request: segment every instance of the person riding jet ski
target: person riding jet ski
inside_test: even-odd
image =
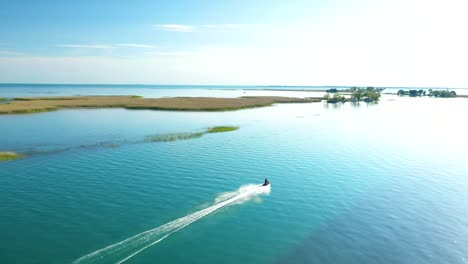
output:
[[[265,180],[262,186],[266,186],[270,184],[270,183],[266,177]]]

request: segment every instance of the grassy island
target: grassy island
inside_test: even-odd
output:
[[[143,98],[134,95],[132,96],[78,96],[56,97],[34,97],[16,98],[9,103],[0,105],[0,114],[10,114],[33,113],[58,110],[68,108],[115,108],[138,109],[185,111],[226,111],[258,107],[269,106],[276,103],[301,103],[320,102],[321,100],[317,98],[296,98],[286,97],[264,96],[229,98],[197,97],[150,98]]]
[[[8,161],[17,159],[22,158],[25,156],[23,155],[18,153],[12,152],[0,152],[0,162],[4,161]]]
[[[145,137],[144,142],[168,142],[186,140],[192,139],[199,138],[206,134],[211,133],[218,133],[225,132],[234,131],[239,129],[239,127],[233,126],[217,126],[215,127],[211,127],[202,132],[186,132],[176,133],[158,134],[150,135]]]
[[[214,133],[227,132],[234,131],[239,129],[239,127],[233,126],[218,126],[214,127],[211,127],[207,129],[206,133]]]

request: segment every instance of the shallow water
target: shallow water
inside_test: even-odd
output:
[[[137,95],[149,98],[174,97],[230,97],[253,96],[276,96],[309,97],[322,96],[326,93],[318,91],[329,89],[329,87],[280,87],[258,86],[226,86],[196,85],[192,86],[188,85],[94,85],[62,85],[58,84],[54,85],[48,84],[0,84],[0,97],[8,98],[23,97],[41,97],[64,96],[89,95]],[[292,89],[297,91],[284,90],[286,89]]]
[[[272,183],[271,193],[266,196],[256,196],[245,202],[224,207],[182,229],[129,259],[127,263],[468,263],[468,169],[466,113],[468,109],[468,99],[407,98],[385,95],[379,104],[369,105],[280,104],[270,107],[228,112],[177,112],[113,109],[89,110],[65,110],[37,114],[0,116],[1,131],[0,150],[39,150],[37,154],[21,160],[0,163],[0,234],[0,263],[70,263],[90,253],[213,205],[217,197],[247,184],[261,183],[266,176]],[[207,135],[183,141],[130,144],[121,144],[117,147],[89,146],[104,142],[133,142],[154,134],[196,132],[215,125],[232,125],[241,127],[237,131]],[[50,149],[63,150],[58,152],[42,151]]]

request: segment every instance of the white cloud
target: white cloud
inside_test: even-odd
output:
[[[141,48],[154,49],[159,48],[158,46],[154,45],[141,44],[129,43],[124,43],[124,44],[104,45],[87,45],[75,44],[57,45],[55,46],[69,48],[81,49],[79,48],[86,49],[102,49],[104,50],[109,49],[113,49],[119,47]]]
[[[161,24],[159,25],[153,25],[153,28],[157,30],[169,31],[180,32],[192,32],[194,31],[194,27],[189,25],[173,24]]]
[[[160,24],[158,25],[153,25],[153,28],[157,30],[169,31],[178,32],[194,32],[207,31],[215,29],[220,30],[239,29],[244,28],[251,27],[251,25],[231,24],[213,24],[197,25],[193,25],[171,24]]]
[[[122,47],[126,47],[143,48],[148,48],[152,49],[159,48],[159,47],[154,45],[138,44],[117,44],[116,46]]]
[[[72,48],[78,48],[95,49],[112,49],[113,47],[109,45],[85,45],[69,44],[66,44],[62,45],[55,45],[59,47]]]

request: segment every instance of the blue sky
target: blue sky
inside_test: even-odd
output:
[[[0,24],[1,35],[0,42],[4,48],[36,55],[65,55],[69,50],[57,49],[57,45],[77,45],[101,47],[118,44],[129,44],[146,43],[140,45],[157,46],[165,50],[193,49],[206,45],[248,45],[256,31],[262,31],[261,26],[283,26],[287,23],[294,27],[293,21],[320,15],[319,10],[331,5],[323,2],[301,1],[290,3],[283,1],[122,1],[19,1],[3,2],[0,14],[4,23]],[[177,31],[177,27],[158,27],[166,25],[190,25],[189,30]],[[193,32],[198,34],[179,34]],[[94,50],[95,54],[101,53]]]
[[[269,85],[366,85],[389,86],[435,86],[468,87],[468,77],[465,72],[468,59],[466,28],[468,24],[466,1],[458,0],[392,0],[273,1],[145,1],[141,0],[127,1],[25,1],[0,1],[0,82],[81,83],[119,83]]]

